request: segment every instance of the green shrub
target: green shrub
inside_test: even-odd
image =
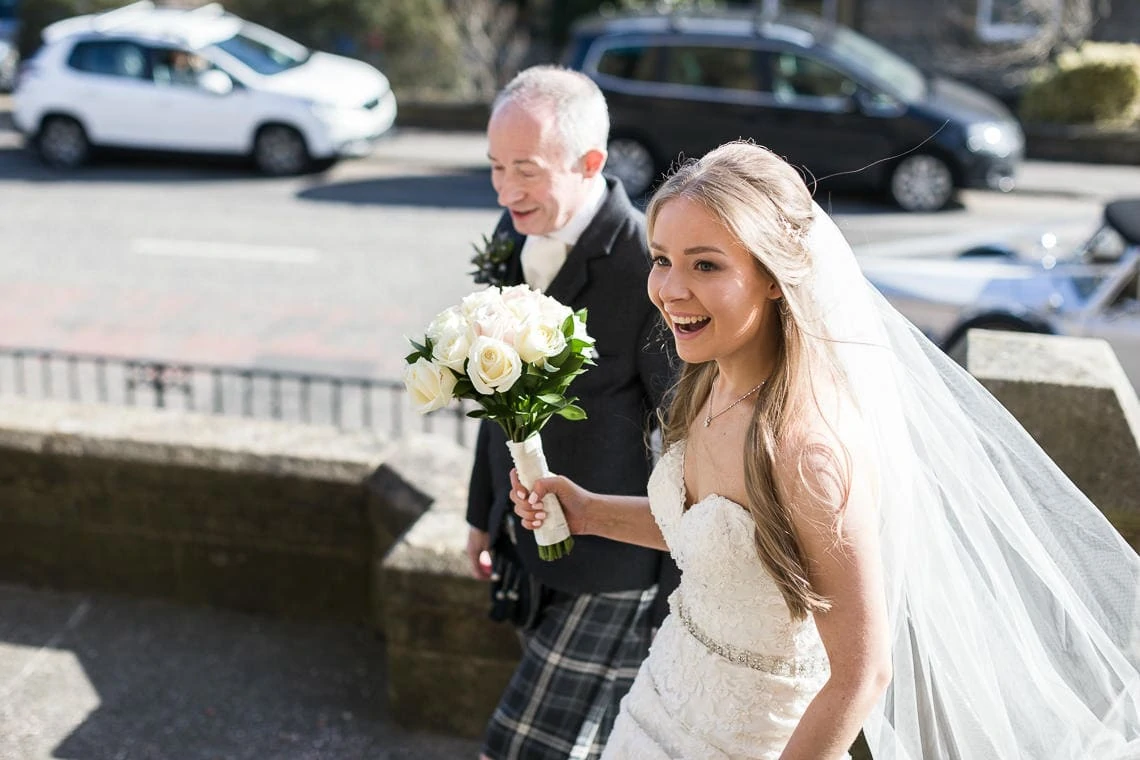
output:
[[[1135,123],[1140,117],[1140,44],[1087,43],[1079,49],[1061,54],[1053,65],[1039,75],[1023,94],[1019,110],[1022,120],[1027,122],[1124,126]]]

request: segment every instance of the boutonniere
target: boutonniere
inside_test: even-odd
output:
[[[491,237],[482,235],[482,245],[472,243],[475,253],[470,262],[475,268],[471,274],[477,284],[489,284],[493,286],[501,286],[505,284],[508,262],[515,249],[516,243],[508,231],[504,230]]]

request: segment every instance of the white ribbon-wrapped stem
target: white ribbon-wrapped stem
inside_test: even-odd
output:
[[[573,540],[559,501],[554,494],[547,494],[542,499],[543,509],[546,515],[542,525],[534,531],[540,557],[545,560],[559,559],[569,553],[573,545]],[[536,433],[521,442],[507,442],[520,481],[529,491],[538,479],[551,476],[542,447],[541,436]]]

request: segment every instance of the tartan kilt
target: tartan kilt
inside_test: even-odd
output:
[[[526,638],[522,659],[488,724],[482,752],[494,760],[597,760],[613,727],[622,697],[628,692],[651,643],[650,608],[656,594],[656,587],[644,590],[579,595],[559,594],[546,608],[537,629]]]

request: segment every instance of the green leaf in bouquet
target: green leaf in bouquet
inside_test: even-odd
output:
[[[567,401],[562,394],[554,393],[544,393],[538,397],[542,402],[551,406],[559,407]]]
[[[407,364],[414,364],[422,355],[418,350],[411,353],[406,356],[405,360]]]
[[[465,416],[475,419],[483,419],[488,417],[488,413],[482,409],[476,409],[467,412]]]
[[[574,351],[572,344],[569,340],[566,346],[557,356],[548,358],[548,364],[549,364],[557,368],[561,368]]]
[[[557,411],[556,414],[568,420],[576,421],[586,419],[587,415],[584,409],[574,404],[568,404]]]
[[[419,356],[421,356],[430,361],[432,359],[433,349],[432,342],[430,338],[425,337],[423,344],[415,342],[415,340],[409,339],[409,341]]]

